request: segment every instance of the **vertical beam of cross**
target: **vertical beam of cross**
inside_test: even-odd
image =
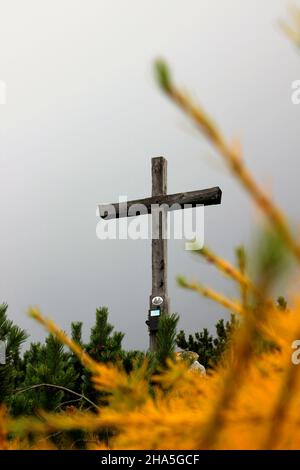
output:
[[[167,219],[168,215],[166,211],[162,210],[159,214],[159,217],[152,216],[152,293],[150,297],[150,309],[153,308],[152,299],[157,296],[162,297],[163,303],[161,306],[162,314],[169,314],[168,286],[167,281],[168,255],[167,251],[168,249],[167,238],[162,235],[167,234]],[[163,195],[163,196],[167,194],[167,160],[162,157],[152,158],[152,197]],[[155,350],[156,344],[156,331],[150,331],[150,350]]]

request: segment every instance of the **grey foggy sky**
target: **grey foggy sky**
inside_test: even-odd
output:
[[[151,191],[150,168],[152,156],[164,155],[169,161],[169,192],[179,192],[219,185],[223,191],[223,205],[206,209],[205,242],[222,255],[232,260],[234,245],[251,242],[256,215],[248,198],[230,176],[219,158],[177,109],[161,94],[153,80],[151,66],[157,55],[167,59],[179,84],[183,84],[206,108],[229,137],[240,137],[248,165],[291,217],[297,220],[298,211],[295,202],[298,197],[300,107],[291,104],[291,82],[300,78],[300,57],[278,28],[278,19],[286,16],[287,1],[281,0],[108,0],[43,0],[0,0],[0,78],[7,83],[7,104],[0,106],[0,209],[1,231],[0,255],[1,265],[0,299],[9,303],[10,317],[30,332],[33,340],[41,339],[45,332],[24,314],[29,305],[37,305],[68,332],[71,320],[83,320],[86,334],[92,324],[96,307],[102,305],[109,306],[111,323],[126,334],[124,345],[128,348],[147,348],[148,340],[145,322],[151,285],[151,241],[99,241],[95,234],[96,224],[95,211],[97,202],[117,200],[120,194],[133,198],[147,197]],[[175,278],[178,273],[197,278],[225,293],[235,294],[230,282],[221,278],[213,269],[183,250],[183,242],[171,241],[169,245],[169,287],[172,309],[181,315],[180,327],[190,331],[212,326],[225,312],[208,301],[177,288]]]

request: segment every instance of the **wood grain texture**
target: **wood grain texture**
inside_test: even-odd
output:
[[[139,215],[139,206],[144,206],[146,213],[150,214],[152,206],[162,205],[163,204],[168,206],[168,211],[171,211],[184,209],[184,206],[195,207],[198,205],[208,206],[221,204],[222,192],[220,188],[218,187],[188,192],[184,192],[170,195],[160,192],[159,194],[155,194],[155,190],[160,191],[158,182],[155,183],[155,188],[152,188],[152,197],[130,201],[127,202],[127,208],[124,207],[123,203],[101,204],[98,205],[99,215],[106,220],[125,217],[130,217]],[[156,176],[157,172],[157,164],[156,162],[154,173]],[[108,213],[110,207],[114,209],[112,213]],[[159,183],[164,184],[162,179]],[[136,205],[137,212],[134,211],[135,207]]]
[[[163,315],[169,313],[168,285],[167,284],[168,258],[168,252],[167,239],[163,235],[167,229],[167,211],[164,210],[152,217],[152,229],[154,233],[159,234],[157,239],[152,238],[152,294],[150,297],[150,308],[152,308],[152,298],[156,296],[160,296],[163,298],[162,311]],[[162,157],[157,157],[152,159],[152,200],[160,200],[164,201],[167,193],[167,160]],[[156,331],[150,331],[150,350],[155,350],[156,346]]]

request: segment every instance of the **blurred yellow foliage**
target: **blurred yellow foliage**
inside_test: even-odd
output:
[[[291,23],[289,23],[282,21],[280,23],[283,30],[287,36],[291,41],[295,43],[296,46],[300,47],[300,9],[293,5],[291,5],[290,8]]]
[[[275,448],[294,449],[299,447],[300,429],[300,396],[298,392],[300,384],[300,367],[292,363],[292,343],[300,337],[300,300],[287,313],[276,308],[263,313],[261,321],[256,321],[251,315],[235,333],[230,346],[219,368],[205,376],[190,370],[184,361],[175,362],[169,361],[167,370],[153,379],[155,384],[150,394],[146,375],[147,363],[128,374],[114,366],[90,362],[95,388],[108,393],[108,405],[95,413],[78,411],[51,413],[39,412],[39,418],[27,417],[12,419],[1,412],[0,444],[2,449],[29,448],[27,435],[35,436],[34,448],[51,448],[48,436],[60,431],[80,429],[88,433],[96,433],[107,428],[115,430],[109,441],[109,449],[270,449]],[[85,353],[49,321],[43,318],[37,309],[30,313],[51,332],[55,334],[72,348],[79,357],[86,357]],[[277,348],[269,353],[257,354],[253,346],[254,334],[259,331],[270,340],[276,340]],[[89,448],[105,448],[102,442],[93,441]],[[15,439],[5,439],[9,431]]]
[[[100,408],[95,412],[84,412],[74,409],[57,413],[39,412],[39,417],[24,417],[13,419],[2,409],[0,415],[0,449],[54,448],[49,437],[62,431],[79,429],[86,433],[88,447],[94,449],[298,449],[300,440],[300,367],[297,363],[297,352],[293,348],[294,341],[300,339],[300,299],[295,298],[290,302],[288,310],[280,309],[270,297],[270,285],[259,282],[259,286],[249,278],[244,268],[232,266],[206,247],[201,254],[218,269],[232,279],[242,291],[246,289],[252,296],[251,302],[228,299],[224,296],[195,282],[189,282],[180,277],[181,285],[208,297],[243,317],[241,323],[236,330],[220,365],[205,376],[189,369],[185,361],[169,361],[167,369],[153,378],[150,389],[146,362],[128,374],[116,366],[97,363],[52,322],[44,318],[37,309],[31,309],[30,314],[78,356],[86,368],[91,371],[95,388],[107,394],[108,405]],[[300,263],[300,244],[293,234],[286,217],[255,180],[244,163],[240,146],[229,143],[208,116],[206,112],[173,84],[168,67],[160,60],[155,67],[160,84],[169,97],[182,108],[219,152],[235,176],[262,211],[272,230],[279,235],[286,249],[290,251],[296,261]],[[258,335],[277,346],[268,350],[258,352],[256,345]],[[106,444],[97,440],[98,433],[107,429],[111,432]],[[287,34],[297,40],[300,33],[286,27]]]

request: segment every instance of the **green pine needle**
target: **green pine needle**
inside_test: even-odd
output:
[[[171,77],[170,71],[168,66],[165,61],[161,59],[157,59],[154,64],[154,69],[156,78],[159,85],[166,93],[170,93],[172,88]]]

